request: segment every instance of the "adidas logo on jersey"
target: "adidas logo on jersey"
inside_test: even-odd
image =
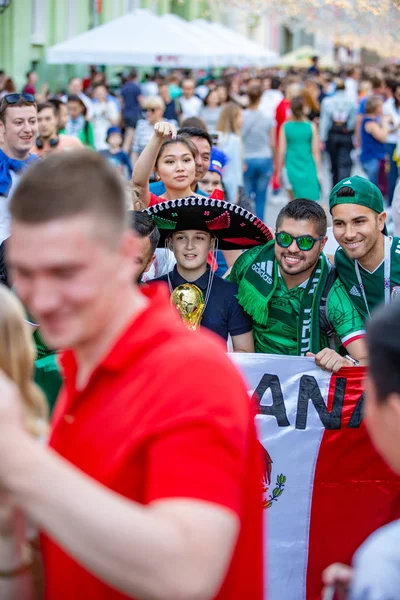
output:
[[[361,297],[361,295],[359,291],[355,285],[350,289],[349,293],[350,295],[358,297]]]
[[[351,185],[352,184],[351,180],[348,180],[342,183],[343,186],[347,185]]]
[[[252,270],[256,272],[259,276],[263,278],[263,280],[270,284],[272,284],[273,261],[264,261],[262,262],[254,263],[252,266]]]

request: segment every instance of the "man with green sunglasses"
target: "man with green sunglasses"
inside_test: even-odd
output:
[[[249,250],[240,256],[234,265],[229,278],[238,285],[238,301],[253,320],[253,332],[256,352],[271,354],[314,356],[317,364],[326,371],[337,372],[341,367],[364,361],[366,356],[363,321],[339,279],[332,277],[330,265],[323,252],[327,239],[326,235],[327,223],[325,212],[316,202],[304,199],[298,199],[291,202],[280,211],[276,225],[276,238],[265,245]],[[320,302],[326,303],[326,310],[332,337],[338,340],[337,345],[345,348],[347,355],[343,356],[330,346],[327,332],[321,327]]]

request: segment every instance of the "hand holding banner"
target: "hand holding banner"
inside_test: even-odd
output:
[[[231,354],[248,384],[249,393],[259,404],[260,413],[257,417],[259,437],[265,452],[265,471],[263,480],[266,512],[266,561],[269,600],[318,600],[322,587],[321,573],[332,562],[350,563],[353,553],[373,530],[400,516],[400,480],[383,462],[372,446],[362,420],[363,388],[364,369],[360,367],[348,367],[333,375],[318,368],[312,359],[271,355]]]

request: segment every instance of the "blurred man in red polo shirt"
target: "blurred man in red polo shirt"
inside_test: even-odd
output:
[[[30,438],[23,427],[16,388],[3,374],[0,378],[0,486],[7,491],[8,506],[15,504],[42,529],[42,550],[45,572],[45,597],[49,600],[117,600],[129,598],[163,600],[262,600],[262,518],[259,456],[252,411],[243,383],[218,341],[210,334],[187,331],[170,304],[167,288],[161,283],[141,292],[133,283],[138,241],[127,223],[124,188],[115,171],[93,152],[51,154],[23,178],[11,202],[12,224],[9,259],[17,292],[40,326],[44,338],[54,347],[68,348],[62,359],[66,383],[57,402],[47,449]],[[23,552],[22,528],[9,517],[0,527],[7,535],[0,536],[0,598],[30,598],[30,562]]]

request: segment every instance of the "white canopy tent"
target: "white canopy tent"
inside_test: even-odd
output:
[[[201,43],[183,28],[179,30],[173,25],[169,26],[167,22],[147,11],[139,9],[56,45],[47,50],[47,62],[51,64],[100,64],[111,65],[160,66],[175,68],[209,68],[213,50]]]
[[[92,64],[145,66],[175,68],[207,68],[232,66],[241,67],[250,65],[267,66],[276,63],[271,61],[271,52],[233,31],[220,25],[201,20],[189,22],[175,15],[169,14],[159,17],[146,10],[138,9],[110,22],[53,46],[47,50],[47,63],[52,64]]]
[[[247,59],[238,46],[230,41],[223,40],[217,36],[210,30],[204,27],[196,21],[187,21],[177,15],[171,14],[166,14],[161,17],[162,22],[167,23],[169,27],[175,27],[177,32],[184,32],[193,40],[197,40],[206,51],[210,52],[210,60],[209,67],[218,67],[231,66],[240,67],[247,63]]]
[[[279,64],[279,57],[278,53],[264,47],[250,40],[245,36],[221,24],[198,19],[192,22],[211,32],[215,38],[234,44],[236,48],[240,48],[240,51],[245,60],[247,65],[249,64],[262,67],[275,66]]]

